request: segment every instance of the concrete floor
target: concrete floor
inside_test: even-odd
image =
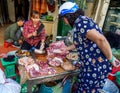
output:
[[[1,26],[0,24],[0,45],[1,47],[4,43],[4,32],[6,28],[7,27],[11,24],[4,24],[4,26]]]

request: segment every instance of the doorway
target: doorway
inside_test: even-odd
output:
[[[8,14],[7,1],[8,0],[0,0],[0,21],[3,23],[7,23],[9,21]]]
[[[20,16],[22,16],[26,19],[24,20],[28,20],[29,8],[29,0],[14,0],[15,6],[15,15],[16,19]]]

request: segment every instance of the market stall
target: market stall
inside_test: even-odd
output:
[[[27,91],[28,93],[32,93],[32,86],[34,85],[43,83],[52,81],[64,79],[63,78],[68,75],[72,75],[73,76],[78,74],[80,72],[77,69],[72,71],[71,66],[72,66],[71,64],[67,64],[67,67],[69,68],[65,68],[60,65],[59,62],[64,61],[62,62],[67,63],[68,61],[65,56],[64,58],[63,55],[59,55],[59,54],[52,55],[52,58],[54,60],[49,59],[51,57],[51,53],[50,55],[47,51],[47,54],[46,53],[42,54],[34,54],[34,56],[32,55],[28,55],[32,57],[22,57],[18,59],[18,61],[19,67],[18,65],[20,75],[21,77],[21,81],[20,83],[22,84],[26,82],[27,80]],[[60,48],[62,45],[60,44],[63,44],[62,41],[61,41],[56,44],[57,46],[59,43]],[[56,56],[61,56],[63,60],[59,59],[61,57],[57,58]],[[54,52],[58,52],[57,48],[56,50],[53,50]],[[26,60],[30,61],[26,63]],[[52,45],[56,43],[54,43],[50,44]],[[48,61],[48,59],[51,60],[52,61]],[[47,49],[50,51],[51,51],[51,50]],[[54,46],[55,49],[55,44]],[[70,66],[70,71],[69,69]],[[48,55],[49,54],[49,57]]]
[[[54,81],[63,79],[64,77],[68,75],[72,75],[73,76],[78,74],[80,72],[76,69],[77,70],[72,70],[75,67],[70,64],[70,60],[67,59],[66,56],[71,56],[71,54],[69,55],[67,55],[67,50],[66,52],[61,54],[61,52],[59,50],[60,47],[65,47],[64,42],[62,41],[58,41],[60,42],[52,43],[49,45],[52,46],[52,48],[50,47],[46,48],[47,52],[45,52],[41,54],[32,52],[32,53],[26,50],[21,50],[17,48],[15,48],[11,46],[6,47],[2,46],[1,47],[2,50],[0,51],[1,57],[1,61],[5,60],[4,61],[5,64],[5,61],[6,57],[4,58],[5,54],[6,55],[8,59],[8,55],[15,55],[15,59],[18,61],[11,65],[9,64],[4,67],[13,67],[14,65],[14,68],[11,74],[6,72],[12,68],[5,68],[7,77],[11,77],[10,78],[14,77],[18,75],[20,75],[20,83],[21,85],[25,83],[27,83],[27,91],[28,93],[32,93],[32,89],[33,85],[42,84],[46,82]],[[15,73],[16,71],[16,65],[18,68],[19,73]],[[67,68],[63,65],[60,64],[64,64],[64,63],[66,64],[68,68]],[[11,63],[13,62],[8,62]],[[70,66],[70,70],[69,68]],[[53,47],[54,46],[54,49]],[[71,68],[72,66],[72,69]]]
[[[57,73],[50,74],[46,75],[48,74],[44,75],[40,75],[36,77],[32,77],[28,74],[30,73],[26,73],[25,68],[25,67],[20,65],[19,68],[21,79],[22,80],[21,83],[25,83],[23,82],[27,81],[27,91],[28,93],[32,93],[32,86],[36,84],[39,84],[52,81],[59,80],[63,79],[65,76],[70,75],[74,76],[78,74],[80,72],[78,70],[70,71],[65,71],[63,68],[59,67],[54,67],[56,72]],[[44,55],[37,55],[38,59],[41,59],[41,57],[44,61],[44,57],[46,60],[46,56]]]

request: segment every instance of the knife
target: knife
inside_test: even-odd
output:
[[[36,56],[33,50],[32,52],[30,52],[32,57],[35,62],[36,62]]]

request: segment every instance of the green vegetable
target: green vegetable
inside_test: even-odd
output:
[[[47,21],[53,21],[53,16],[49,15],[47,15],[46,18]]]

